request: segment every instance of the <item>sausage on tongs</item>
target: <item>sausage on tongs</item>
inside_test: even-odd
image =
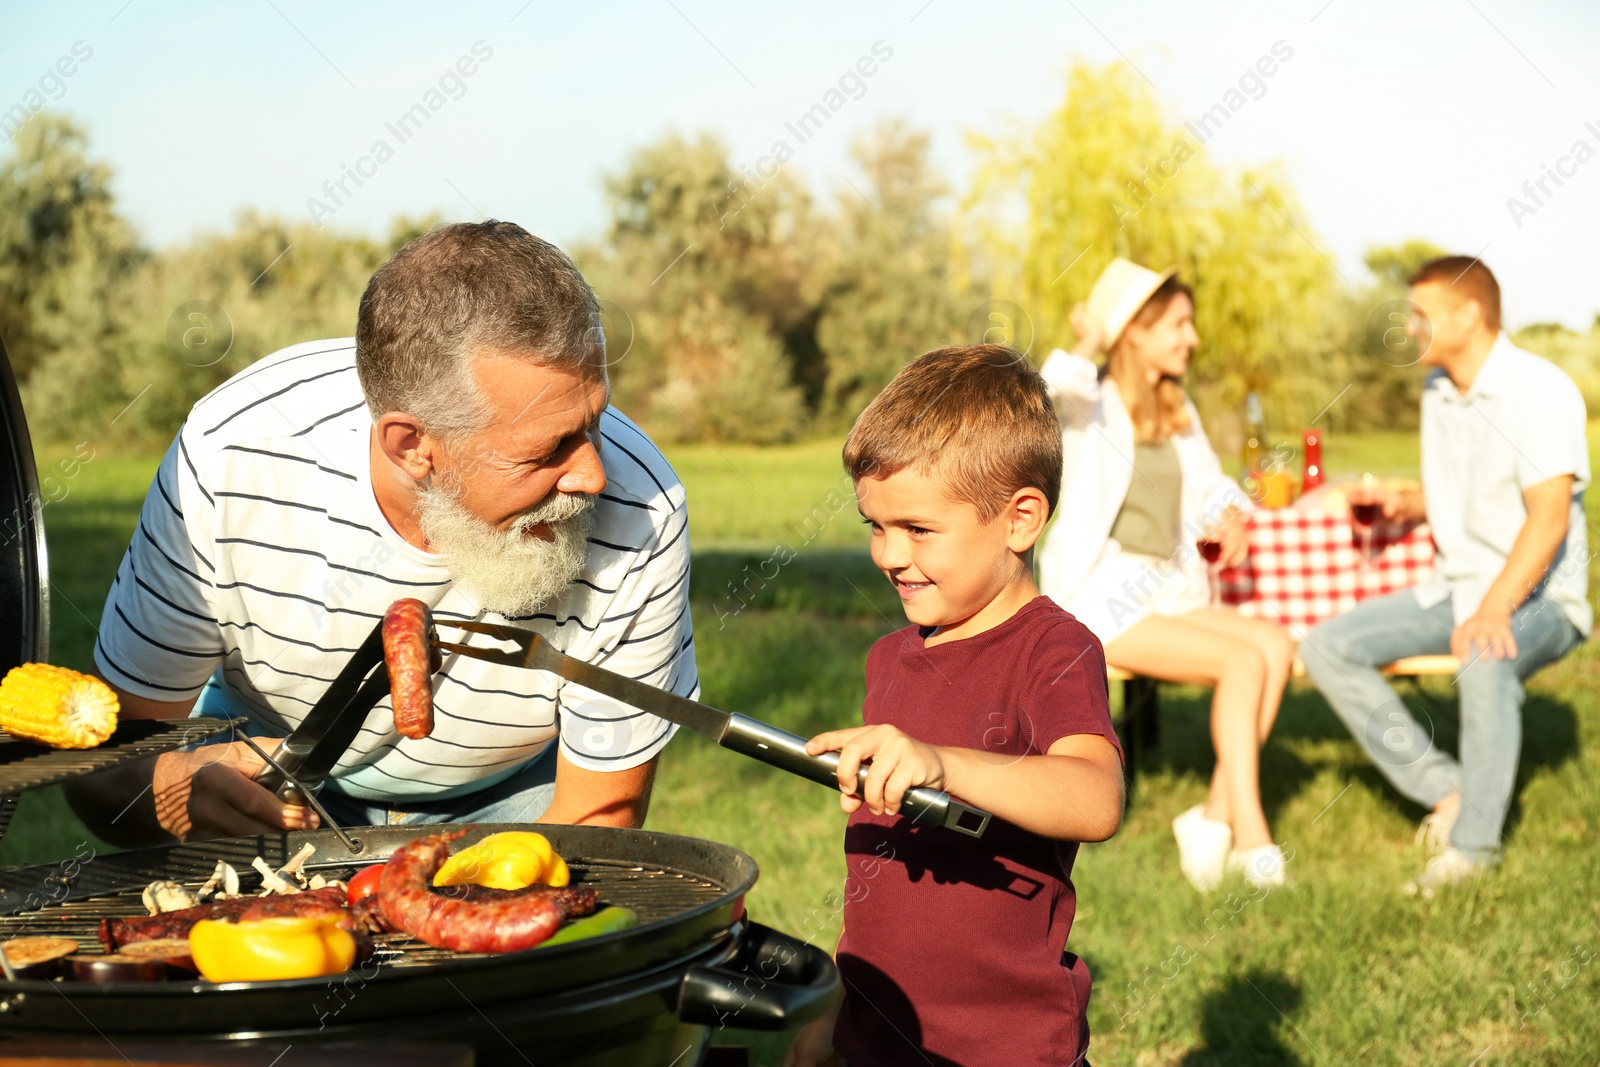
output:
[[[433,645],[436,638],[429,608],[419,600],[407,598],[396,601],[387,610],[381,625],[385,660],[390,679],[395,730],[407,738],[420,739],[429,736],[434,725],[430,675],[437,667]]]

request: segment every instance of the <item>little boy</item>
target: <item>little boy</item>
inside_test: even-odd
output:
[[[1037,591],[1030,555],[1058,498],[1063,440],[1043,382],[1018,353],[994,344],[929,351],[909,364],[856,420],[842,454],[871,534],[872,559],[898,590],[911,626],[878,640],[867,658],[863,727],[819,733],[806,747],[814,754],[838,749],[848,867],[844,927],[836,957],[847,991],[838,1013],[801,1030],[785,1063],[798,1067],[845,1062],[853,1066],[1082,1064],[1088,1047],[1089,969],[1065,948],[1076,904],[1070,875],[1079,842],[1107,840],[1120,826],[1123,798],[1122,755],[1109,718],[1103,649],[1085,627]],[[997,816],[981,840],[897,815],[907,788],[941,789]],[[857,768],[870,759],[869,775],[858,791]]]

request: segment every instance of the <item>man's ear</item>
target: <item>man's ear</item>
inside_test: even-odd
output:
[[[1467,297],[1462,300],[1463,317],[1467,319],[1471,332],[1488,332],[1486,316],[1482,304],[1475,298]]]
[[[1023,553],[1032,548],[1042,534],[1049,517],[1049,505],[1045,494],[1035,487],[1024,487],[1013,493],[1004,515],[1008,522],[1007,545],[1014,552]]]
[[[407,412],[393,411],[384,414],[376,421],[377,443],[386,457],[415,481],[423,481],[434,471],[439,445],[437,439],[424,431],[418,419]]]

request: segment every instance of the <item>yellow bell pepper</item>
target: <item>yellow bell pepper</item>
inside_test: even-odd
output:
[[[338,927],[336,916],[269,918],[235,923],[216,920],[202,920],[194,924],[189,936],[191,956],[203,976],[210,982],[258,981],[313,977],[341,973],[350,969],[356,953],[353,935]]]
[[[570,871],[561,857],[554,852],[547,839],[539,833],[510,831],[491,835],[451,856],[434,876],[433,885],[439,887],[472,884],[496,889],[515,890],[539,883],[561,888],[569,883]]]

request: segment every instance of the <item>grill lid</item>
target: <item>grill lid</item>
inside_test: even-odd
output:
[[[0,341],[0,618],[7,622],[0,634],[0,674],[21,663],[46,660],[49,628],[48,569],[40,493],[31,440],[16,381],[3,345]]]
[[[0,341],[0,675],[25,662],[48,662],[49,613],[47,552],[42,512],[45,500],[40,491],[30,433],[9,357]],[[156,755],[212,736],[235,726],[230,720],[195,719],[183,721],[124,721],[106,743],[89,750],[54,750],[0,733],[0,834],[7,828],[17,793],[64,781],[130,760]]]

